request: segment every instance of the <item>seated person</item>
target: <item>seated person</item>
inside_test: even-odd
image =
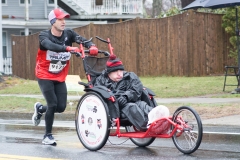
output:
[[[97,76],[94,86],[104,86],[111,90],[114,94],[115,97],[118,102],[120,111],[124,114],[131,123],[138,129],[144,132],[147,128],[148,120],[148,113],[154,108],[146,103],[147,102],[141,101],[141,97],[143,90],[143,86],[141,82],[136,74],[132,72],[128,72],[124,71],[124,67],[121,61],[114,54],[109,56],[109,58],[106,64],[106,68],[98,78]],[[167,108],[167,112],[162,115],[169,116],[169,111]]]

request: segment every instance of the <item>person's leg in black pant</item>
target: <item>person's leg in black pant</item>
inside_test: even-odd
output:
[[[44,96],[47,102],[47,106],[48,106],[45,116],[46,130],[46,135],[52,132],[52,127],[54,119],[54,113],[56,112],[60,113],[64,111],[66,107],[67,99],[67,91],[65,82],[58,82],[54,81],[53,83],[53,87],[55,88],[51,88],[51,89],[44,92]],[[49,87],[51,87],[50,85]]]
[[[64,111],[66,107],[67,97],[67,91],[65,82],[59,82],[55,81],[38,79],[38,82],[43,95],[47,103],[47,107],[42,106],[42,111],[40,108],[38,111],[43,113],[45,109],[46,111],[45,117],[45,121],[46,129],[45,134],[43,142],[45,144],[51,144],[56,143],[53,137],[52,136],[52,127],[54,119],[54,114],[55,112],[59,112],[60,113]]]

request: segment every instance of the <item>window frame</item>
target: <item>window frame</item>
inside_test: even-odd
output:
[[[2,38],[2,54],[3,57],[1,58],[6,58],[9,57],[8,52],[8,42],[7,31],[4,31],[3,29],[2,33],[2,37],[3,37],[3,34],[6,34],[5,43],[5,45],[3,45],[4,43],[3,44],[4,39]],[[6,52],[4,55],[4,51],[3,47],[6,47]],[[5,54],[5,57],[4,56]]]
[[[2,3],[2,6],[7,6],[7,0],[5,0],[5,3],[0,2]]]
[[[50,4],[49,1],[50,0],[47,0],[47,6],[54,6],[55,4],[55,2],[52,3],[54,4]],[[52,0],[54,1],[55,1],[56,0]]]
[[[25,36],[25,31],[24,30],[20,30],[20,36]],[[29,29],[29,35],[33,34],[32,33],[31,29],[30,31]],[[23,34],[22,35],[22,33],[23,33]]]
[[[25,4],[26,3],[21,3],[21,0],[19,0],[19,6],[25,6]],[[29,4],[27,5],[32,6],[32,0],[28,0],[29,2]],[[23,1],[25,2],[25,0]]]

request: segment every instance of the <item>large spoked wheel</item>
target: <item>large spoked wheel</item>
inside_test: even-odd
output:
[[[183,129],[178,129],[175,133],[172,138],[174,143],[178,150],[185,154],[190,154],[197,150],[200,145],[201,144],[203,131],[202,124],[201,120],[199,116],[195,110],[191,108],[186,106],[182,106],[177,109],[173,115],[172,120],[176,123],[183,127]],[[172,129],[173,131],[174,127],[172,124]]]
[[[109,136],[110,130],[109,131],[110,125],[110,119],[107,106],[101,96],[96,93],[92,92],[87,92],[89,93],[84,94],[79,101],[76,111],[75,116],[75,121],[76,129],[79,139],[84,147],[92,151],[95,151],[100,149],[105,145],[107,140]]]
[[[153,141],[156,139],[153,137],[151,138],[130,138],[131,141],[136,145],[140,147],[144,147],[148,146],[153,143]],[[126,126],[125,129],[126,127],[126,132],[136,132],[136,131],[133,126]]]

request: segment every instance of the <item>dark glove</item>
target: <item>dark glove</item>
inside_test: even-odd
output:
[[[127,98],[124,96],[120,96],[117,100],[120,108],[123,108],[127,103]]]
[[[68,46],[66,47],[66,51],[67,51],[71,53],[80,53],[80,49],[78,47],[74,47]]]
[[[97,56],[98,52],[98,48],[95,46],[91,46],[89,49],[89,54],[93,56]]]

